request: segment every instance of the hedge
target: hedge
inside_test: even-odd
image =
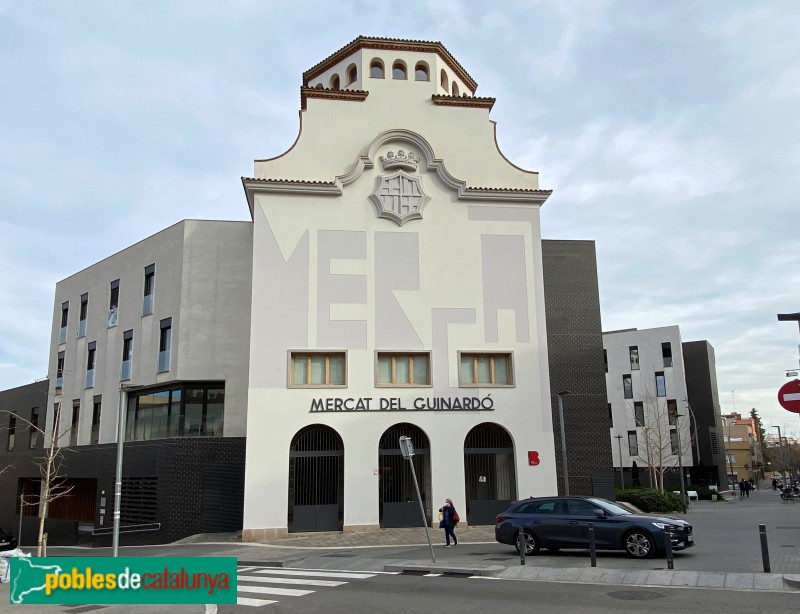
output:
[[[664,513],[676,511],[682,511],[680,496],[670,491],[666,492],[662,492],[656,489],[646,488],[630,488],[622,489],[618,488],[616,491],[616,497],[618,501],[623,501],[631,503],[645,512],[650,513]]]

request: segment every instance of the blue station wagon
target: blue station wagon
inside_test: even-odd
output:
[[[515,502],[511,507],[496,518],[495,537],[499,543],[514,545],[519,552],[519,532],[524,532],[526,554],[537,554],[542,547],[554,552],[564,548],[589,549],[589,523],[593,523],[596,549],[601,550],[623,550],[630,556],[636,558],[650,558],[659,550],[666,550],[667,531],[671,536],[672,548],[677,551],[694,545],[691,524],[679,518],[657,515],[639,514],[605,499],[593,497],[564,496],[533,498]]]

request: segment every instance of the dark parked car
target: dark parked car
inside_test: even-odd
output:
[[[665,550],[667,530],[671,532],[672,549],[679,550],[693,546],[692,526],[688,522],[674,517],[634,513],[629,509],[602,498],[573,496],[532,498],[516,502],[511,507],[496,518],[495,536],[498,542],[515,546],[519,552],[519,531],[524,530],[526,554],[536,554],[542,547],[554,552],[564,548],[585,549],[589,547],[588,523],[593,523],[596,548],[600,550],[625,550],[628,555],[635,558],[650,558],[659,550]]]
[[[13,533],[9,532],[4,529],[0,528],[0,551],[11,550],[17,548],[17,540]]]

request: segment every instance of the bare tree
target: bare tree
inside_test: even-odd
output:
[[[68,483],[64,468],[64,449],[58,445],[59,440],[69,432],[72,427],[60,430],[61,404],[56,402],[52,427],[48,434],[46,427],[41,427],[11,411],[1,410],[5,413],[15,415],[15,419],[26,424],[32,433],[36,432],[42,435],[44,444],[42,457],[38,464],[41,480],[40,493],[27,500],[21,498],[20,516],[23,512],[23,506],[39,505],[39,523],[37,541],[37,557],[46,556],[46,535],[44,530],[50,504],[55,500],[70,494],[74,487]]]
[[[642,434],[643,441],[638,442],[638,454],[632,455],[645,465],[650,476],[650,485],[664,492],[664,474],[679,467],[678,454],[682,455],[691,448],[692,438],[676,431],[681,427],[677,421],[677,404],[671,409],[666,398],[655,395],[649,388],[645,386],[645,396],[639,409],[634,402],[629,408],[633,423]]]

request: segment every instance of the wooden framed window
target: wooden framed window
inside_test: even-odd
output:
[[[382,61],[378,59],[373,59],[370,64],[370,77],[373,78],[384,79],[384,66]]]
[[[346,353],[325,351],[313,352],[303,351],[305,352],[291,352],[290,356],[289,387],[342,387],[346,385]]]
[[[430,386],[431,382],[430,369],[430,352],[399,353],[385,352],[377,352],[376,386],[380,387],[421,386]]]
[[[459,385],[463,387],[508,386],[514,386],[512,353],[459,352]]]

